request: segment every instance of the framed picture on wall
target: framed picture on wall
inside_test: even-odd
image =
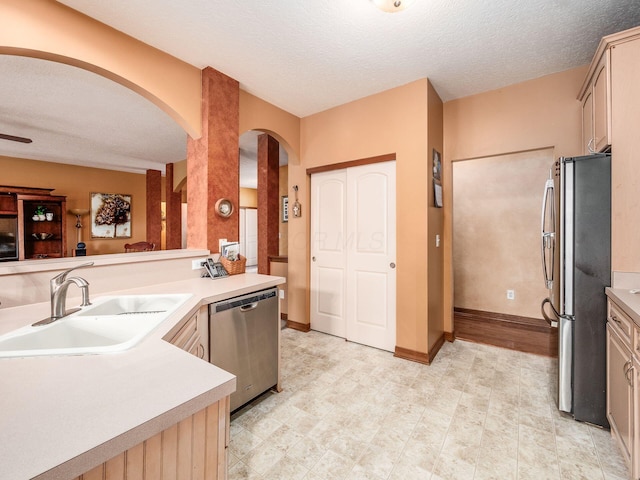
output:
[[[288,202],[288,196],[283,196],[282,195],[281,200],[282,224],[288,222],[289,215]]]
[[[433,163],[432,167],[433,171],[433,178],[436,180],[441,181],[442,169],[441,158],[441,154],[437,150],[433,149]]]
[[[95,238],[108,239],[131,238],[131,195],[126,194],[90,193],[91,234],[91,238]]]
[[[442,176],[442,169],[441,154],[435,149],[433,149],[432,160],[433,183],[434,199],[434,206],[438,208],[443,208]]]

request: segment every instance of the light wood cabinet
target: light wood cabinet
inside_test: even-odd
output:
[[[607,151],[611,144],[611,92],[610,69],[610,50],[606,48],[603,52],[591,74],[581,96],[583,124],[582,135],[583,154],[588,154]]]
[[[171,338],[170,343],[204,360],[209,361],[208,342],[208,307],[204,306],[195,314],[178,326],[178,332]]]
[[[593,149],[592,142],[593,144],[593,109],[593,91],[590,89],[582,100],[582,154],[585,155],[592,153]]]
[[[640,250],[628,247],[640,243],[640,203],[638,199],[638,189],[640,185],[640,171],[638,167],[640,143],[637,127],[640,123],[640,26],[604,37],[598,47],[578,96],[583,108],[583,134],[582,153],[598,152],[610,149],[612,153],[612,271],[640,272]]]
[[[611,144],[611,93],[610,70],[610,50],[606,50],[596,70],[593,83],[593,137],[594,151],[599,152],[606,151]]]
[[[181,479],[206,480],[226,480],[227,474],[229,436],[230,400],[228,396],[172,426],[77,477],[73,480],[107,479],[112,480],[170,480]]]
[[[612,436],[617,440],[621,452],[627,463],[633,479],[640,479],[640,388],[636,388],[640,379],[640,329],[613,301],[609,300],[608,305],[607,344],[607,417],[611,427]]]
[[[621,451],[628,465],[631,466],[631,454],[633,446],[634,393],[632,373],[633,361],[630,348],[620,337],[616,332],[616,329],[609,324],[607,330],[607,417],[611,427],[612,433],[618,440]]]

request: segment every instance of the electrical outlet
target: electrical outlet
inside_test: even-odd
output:
[[[280,299],[284,299],[285,298],[285,294],[284,290],[280,289],[279,290],[279,297]]]
[[[192,261],[192,270],[198,270],[202,268],[204,263],[206,263],[206,258],[201,259],[193,260]]]
[[[515,298],[515,291],[513,290],[507,290],[506,295],[508,300],[514,300]]]

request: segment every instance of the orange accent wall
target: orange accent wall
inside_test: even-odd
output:
[[[162,239],[162,212],[161,208],[162,192],[162,178],[160,170],[154,170],[148,169],[146,175],[146,202],[147,232],[146,241],[155,244],[157,250],[161,249]]]
[[[66,210],[77,208],[90,209],[90,193],[117,193],[130,194],[132,198],[132,239],[91,239],[89,215],[83,216],[82,240],[87,244],[88,254],[124,253],[124,244],[146,240],[146,175],[32,160],[19,159],[0,156],[0,168],[3,185],[49,188],[55,188],[53,194],[67,196]],[[67,221],[67,253],[69,257],[76,241],[76,217],[69,214]]]
[[[208,67],[203,70],[202,135],[200,139],[187,138],[187,177],[188,219],[187,248],[206,248],[213,252],[219,251],[219,240],[238,241],[239,237],[239,106],[239,82],[212,68]],[[233,214],[227,217],[222,217],[215,213],[215,203],[221,199],[229,199],[234,210]]]
[[[580,154],[582,129],[581,106],[576,97],[587,71],[587,65],[566,71],[513,85],[500,89],[451,101],[444,104],[444,153],[443,168],[445,244],[444,295],[445,332],[453,331],[453,276],[452,265],[454,260],[452,249],[452,162],[547,148],[552,148],[554,157]],[[502,275],[499,270],[494,275]]]
[[[427,353],[435,343],[429,332],[432,320],[429,316],[429,304],[432,300],[441,303],[436,286],[430,297],[428,246],[433,232],[441,227],[436,216],[430,225],[431,210],[430,183],[431,175],[430,146],[441,148],[442,112],[441,102],[426,78],[301,119],[301,165],[289,165],[289,184],[298,184],[303,217],[289,219],[289,277],[289,319],[301,323],[308,323],[308,304],[303,307],[298,292],[302,289],[309,290],[309,180],[305,168],[314,167],[392,153],[396,154],[397,194],[397,339],[396,346],[416,352]],[[442,320],[434,319],[436,330],[441,328]],[[436,260],[434,268],[441,268]]]
[[[454,278],[454,307],[542,319],[539,303],[548,295],[542,279],[540,244],[540,224],[542,189],[553,162],[553,149],[547,149],[502,155],[467,161],[453,162],[454,254],[453,266]],[[515,299],[507,300],[506,290],[515,289]]]

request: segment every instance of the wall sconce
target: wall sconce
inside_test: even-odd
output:
[[[406,9],[413,4],[416,0],[371,0],[373,4],[381,10],[385,12],[392,13],[398,12]]]
[[[291,209],[293,217],[301,217],[301,205],[298,200],[298,187],[299,186],[295,185],[292,187],[295,193],[295,201]]]

